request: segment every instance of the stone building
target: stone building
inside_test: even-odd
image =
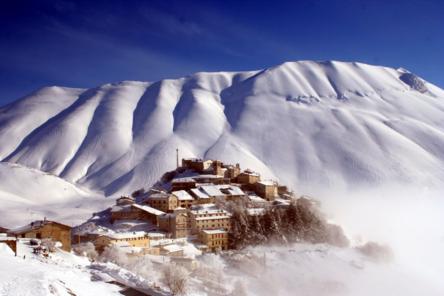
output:
[[[177,197],[169,193],[159,192],[161,193],[157,193],[151,194],[145,202],[146,203],[150,206],[161,211],[166,212],[171,212],[176,208],[178,207],[178,201]]]
[[[256,194],[265,199],[268,201],[272,201],[275,200],[278,194],[278,188],[276,183],[272,181],[260,181],[256,183],[255,184],[256,188],[255,189]]]
[[[173,191],[172,194],[177,197],[178,201],[178,207],[180,207],[188,209],[197,202],[195,200],[187,191],[183,190],[178,190],[180,191]]]
[[[228,233],[226,230],[220,229],[211,229],[213,230],[203,229],[205,230],[201,230],[199,234],[199,238],[201,242],[202,243],[208,247],[208,250],[214,252],[222,250],[227,250],[228,248]]]
[[[176,178],[171,181],[171,183],[172,191],[187,190],[189,190],[196,187],[196,182],[197,181],[190,177],[185,177],[181,178]]]
[[[107,246],[116,245],[120,247],[131,247],[150,248],[150,241],[148,235],[143,231],[138,231],[136,232],[129,232],[109,234],[100,236],[95,239],[94,244],[96,248],[101,253]]]
[[[191,232],[191,225],[190,216],[185,209],[181,208],[177,208],[174,213],[170,213],[163,215],[159,217],[159,228],[162,230],[171,234],[173,238],[180,238],[188,236]]]
[[[125,203],[127,204],[117,204],[111,208],[111,218],[110,222],[113,223],[118,220],[137,220],[150,222],[156,226],[158,222],[157,217],[164,214],[164,212],[152,207],[145,205],[141,205],[134,203],[129,203],[131,204]]]
[[[26,226],[15,229],[8,231],[8,235],[23,238],[50,239],[55,242],[60,242],[62,245],[61,249],[70,252],[71,250],[71,227],[54,221],[50,221],[45,219],[32,222]]]
[[[133,197],[125,196],[123,196],[119,198],[116,201],[116,205],[126,205],[133,204],[135,201]]]
[[[192,158],[188,159],[182,159],[182,167],[192,170],[193,170],[200,173],[208,170],[211,169],[213,161],[211,160],[204,160],[195,158]]]
[[[230,165],[226,166],[226,169],[224,173],[224,177],[229,179],[233,181],[237,178],[236,177],[240,174],[240,165],[238,164],[234,165],[236,166]]]
[[[260,181],[260,175],[257,173],[250,170],[246,170],[244,171],[238,175],[236,179],[237,183],[242,184],[254,184],[259,181]]]
[[[231,228],[231,218],[230,214],[226,211],[222,209],[217,208],[214,204],[207,204],[193,207],[190,211],[191,231],[192,234],[198,234],[201,230],[206,229],[223,229],[227,231]]]

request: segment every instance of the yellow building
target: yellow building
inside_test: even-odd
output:
[[[12,236],[23,238],[50,239],[55,242],[60,242],[62,245],[61,249],[70,252],[71,250],[71,227],[57,222],[46,220],[35,221],[23,227],[8,231],[8,234]]]
[[[202,230],[200,231],[199,236],[201,243],[202,243],[207,246],[209,250],[213,252],[221,250],[227,250],[228,248],[228,233],[226,230],[220,229],[213,229],[211,230]]]
[[[226,211],[222,209],[217,208],[214,204],[204,204],[192,208],[190,212],[191,229],[191,233],[194,234],[200,233],[199,232],[204,229],[223,229],[227,231],[231,229],[231,218],[230,214]]]
[[[150,248],[150,241],[148,235],[142,231],[137,232],[133,232],[117,233],[99,236],[94,242],[96,249],[100,252],[104,250],[106,246],[117,245],[123,247],[131,247]]]

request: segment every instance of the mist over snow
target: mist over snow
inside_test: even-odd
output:
[[[287,63],[261,71],[198,73],[180,79],[151,82],[127,81],[99,86],[92,89],[76,89],[55,86],[44,88],[0,109],[0,226],[14,227],[45,216],[71,224],[79,223],[112,203],[112,198],[154,184],[164,172],[175,168],[175,149],[179,148],[180,156],[219,159],[258,171],[266,178],[276,179],[300,194],[308,194],[321,201],[322,210],[334,222],[342,226],[352,243],[352,247],[343,249],[322,245],[290,245],[250,247],[239,257],[209,255],[201,259],[206,264],[224,272],[223,279],[228,287],[252,295],[443,295],[444,250],[444,202],[442,194],[444,187],[444,91],[406,70],[355,63],[302,61]],[[359,251],[358,247],[369,241],[387,246],[393,253],[393,260],[379,262]],[[213,295],[193,281],[192,295]]]

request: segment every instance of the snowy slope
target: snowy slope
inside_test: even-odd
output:
[[[444,177],[444,91],[404,70],[373,66],[359,63],[302,61],[286,63],[263,71],[241,72],[198,73],[176,80],[165,80],[153,83],[127,81],[85,90],[52,87],[41,90],[0,110],[0,159],[60,176],[69,182],[94,190],[102,190],[106,196],[124,193],[153,184],[162,173],[175,167],[175,148],[179,148],[182,157],[218,158],[257,170],[268,177],[277,178],[300,192],[312,192],[317,188],[346,188],[395,182],[439,187]]]
[[[54,175],[44,173],[38,170],[26,168],[16,164],[0,163],[0,202],[2,208],[0,218],[0,226],[14,228],[15,227],[22,226],[33,220],[40,220],[45,217],[59,221],[73,226],[78,224],[91,217],[92,213],[107,207],[113,201],[104,199],[103,195],[89,190],[80,188]]]

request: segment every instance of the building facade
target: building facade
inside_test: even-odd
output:
[[[212,230],[204,230],[200,231],[199,236],[201,243],[202,243],[207,246],[209,251],[216,252],[222,250],[227,250],[228,248],[228,233],[226,230],[218,229],[214,229]]]
[[[23,238],[50,239],[55,242],[60,242],[62,245],[61,249],[70,252],[71,250],[71,227],[57,222],[51,221],[45,219],[45,220],[34,221],[28,225],[14,230],[11,230],[7,233],[12,236]]]
[[[149,196],[147,200],[145,202],[150,206],[161,211],[166,212],[171,212],[176,208],[178,207],[178,201],[177,197],[169,193],[165,193],[161,192],[163,193],[155,193]]]
[[[221,229],[229,231],[231,227],[231,217],[229,213],[225,210],[216,208],[214,205],[203,205],[190,210],[191,232],[193,234],[198,234],[201,230],[206,229]]]

